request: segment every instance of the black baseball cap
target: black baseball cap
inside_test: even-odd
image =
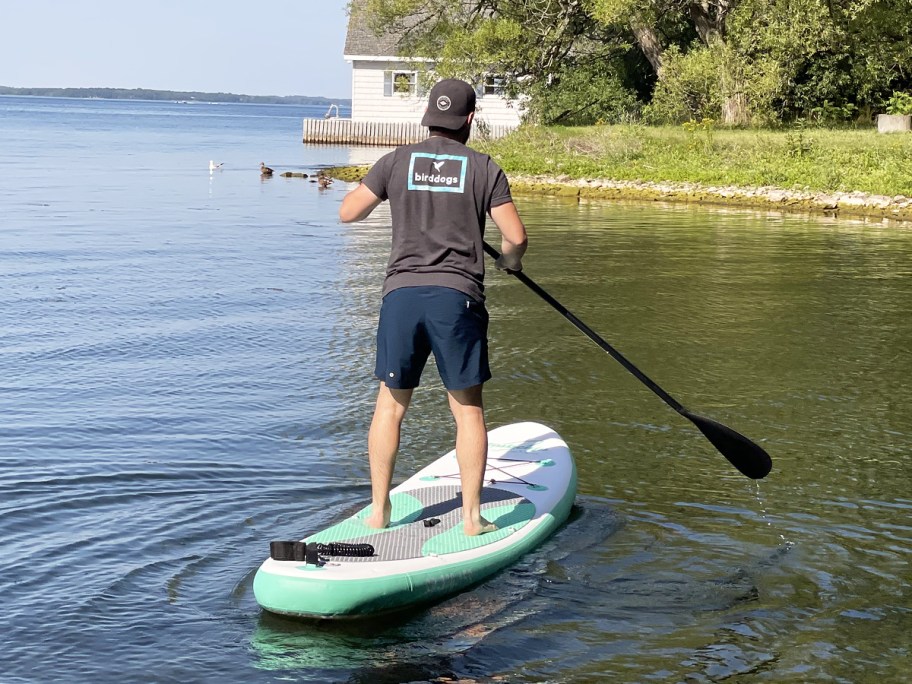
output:
[[[421,122],[422,126],[441,128],[451,130],[458,130],[464,125],[469,114],[476,110],[476,93],[470,84],[458,79],[444,79],[435,84],[431,90],[429,96],[428,106]]]

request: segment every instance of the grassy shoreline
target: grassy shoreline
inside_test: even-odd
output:
[[[605,126],[573,128],[551,127],[525,127],[505,138],[472,145],[492,156],[510,176],[514,192],[581,197],[675,201],[773,208],[794,211],[912,220],[912,134],[879,134],[872,130],[795,129],[778,131],[716,129],[710,121],[677,127]],[[333,168],[332,175],[342,180],[359,180],[367,167]]]

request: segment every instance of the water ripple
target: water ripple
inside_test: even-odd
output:
[[[347,184],[320,193],[312,184],[260,180],[255,166],[264,157],[298,170],[355,160],[364,150],[300,145],[297,110],[190,108],[171,103],[79,103],[1,98],[0,171],[17,179],[16,193],[4,191],[0,251],[0,587],[6,596],[3,682],[49,681],[196,681],[201,680],[394,682],[496,675],[519,681],[904,681],[908,667],[910,515],[909,405],[912,233],[874,224],[688,207],[517,199],[532,237],[525,271],[686,406],[742,431],[773,454],[775,470],[761,483],[746,482],[700,434],[515,279],[492,270],[487,278],[494,380],[485,388],[489,424],[538,419],[568,439],[578,463],[580,494],[570,522],[537,550],[474,589],[427,608],[359,625],[299,623],[261,613],[252,596],[252,577],[274,538],[300,538],[350,514],[370,498],[365,441],[377,382],[372,378],[374,331],[391,228],[386,206],[362,224],[341,226],[335,216]],[[430,372],[414,398],[403,436],[395,477],[402,478],[452,446],[453,428],[439,380]],[[210,157],[227,161],[224,173],[208,175]]]

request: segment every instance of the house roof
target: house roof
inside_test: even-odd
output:
[[[346,56],[396,57],[401,53],[398,45],[400,36],[387,33],[379,36],[374,33],[370,26],[366,9],[367,0],[352,0],[350,10],[346,40],[344,50]]]

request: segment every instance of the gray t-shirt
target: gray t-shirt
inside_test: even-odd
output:
[[[363,179],[364,185],[381,199],[390,201],[392,220],[392,248],[382,295],[401,287],[435,285],[457,289],[480,301],[484,300],[484,255],[482,243],[486,216],[493,207],[512,201],[509,184],[504,173],[489,156],[477,152],[456,141],[440,136],[433,136],[419,143],[402,146],[381,158]]]

